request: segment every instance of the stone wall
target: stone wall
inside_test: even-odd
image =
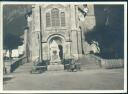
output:
[[[101,63],[102,68],[108,69],[117,68],[123,68],[124,66],[124,60],[120,59],[103,59],[102,58]]]

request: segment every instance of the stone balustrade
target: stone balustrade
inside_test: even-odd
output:
[[[26,57],[22,57],[14,60],[7,61],[9,62],[3,62],[5,63],[4,74],[6,74],[14,72],[16,68],[17,68],[21,65],[22,65],[27,62],[27,58]]]

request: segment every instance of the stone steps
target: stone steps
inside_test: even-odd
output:
[[[13,73],[22,73],[27,72],[27,73],[31,71],[33,66],[33,64],[31,63],[25,63],[25,64],[16,69]],[[60,64],[56,63],[58,64],[52,64],[48,65],[48,69],[47,67],[48,71],[59,71],[64,70],[64,65],[63,65],[59,63]]]
[[[54,64],[56,65],[50,64],[52,65],[48,65],[48,69],[47,67],[48,71],[59,71],[64,70],[64,65],[60,64]]]
[[[26,63],[24,64],[15,70],[14,73],[26,72],[30,72],[32,69],[33,63]]]
[[[91,57],[83,56],[79,61],[78,59],[78,63],[82,64],[81,65],[81,69],[99,69],[100,67],[96,60],[95,59]],[[26,63],[24,64],[15,70],[14,72],[18,73],[23,72],[21,73],[26,72],[30,72],[32,70],[33,64],[34,63]],[[64,65],[59,62],[60,63],[52,63],[49,65],[48,66],[47,70],[50,71],[60,71],[64,70]]]
[[[85,56],[84,56],[79,60],[78,61],[80,64],[81,62],[81,68],[84,69],[99,69],[100,67],[97,61],[93,58]]]

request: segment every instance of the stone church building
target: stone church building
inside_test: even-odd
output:
[[[86,12],[84,5],[64,4],[43,4],[39,5],[32,5],[32,13],[29,14],[28,12],[27,16],[27,20],[28,24],[27,29],[25,29],[26,50],[26,54],[28,57],[30,61],[34,61],[38,58],[41,60],[50,60],[50,62],[57,62],[63,60],[61,59],[65,59],[76,58],[77,59],[81,57],[84,50],[86,53],[86,48],[83,44],[84,37],[83,30],[92,29],[95,25],[94,6],[92,5],[87,5],[88,11],[86,15],[84,15],[84,12]],[[84,26],[84,27],[81,26],[85,25]]]

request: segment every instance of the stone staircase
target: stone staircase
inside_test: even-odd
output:
[[[30,72],[32,69],[33,63],[29,62],[31,63],[26,63],[20,66],[18,66],[20,67],[16,69],[13,73],[30,73]]]
[[[96,62],[98,61],[94,58],[90,56],[83,56],[82,58],[78,60],[78,64],[79,62],[81,64],[81,68],[84,69],[99,69],[100,67],[99,62]],[[18,66],[20,67],[16,69],[13,73],[30,73],[31,69],[32,71],[33,63],[26,63],[24,64],[20,66]],[[60,63],[56,63],[48,65],[47,69],[49,70],[47,71],[64,71],[64,65]]]
[[[22,65],[13,72],[14,73],[30,73],[31,69],[32,71],[33,63],[26,63]],[[58,64],[59,63],[55,64],[52,64],[48,65],[48,69],[47,67],[48,71],[60,71],[64,70],[64,65],[60,63]]]
[[[77,61],[81,64],[81,68],[84,69],[99,69],[100,68],[100,64],[97,59],[91,56],[84,56],[79,60]]]
[[[48,65],[48,69],[47,67],[48,71],[60,71],[64,70],[64,65],[60,63],[55,63],[57,64],[52,64]]]

